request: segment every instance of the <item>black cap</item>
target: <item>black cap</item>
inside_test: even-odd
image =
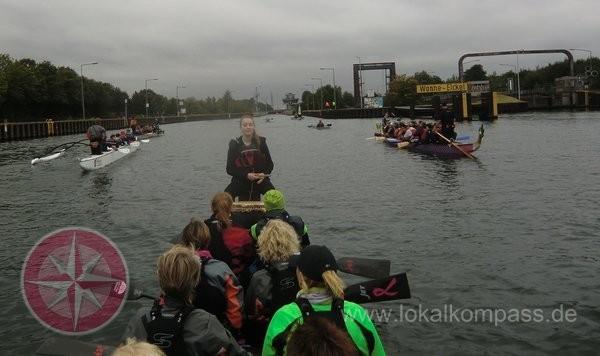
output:
[[[337,271],[338,267],[335,258],[329,249],[325,246],[314,245],[310,245],[304,248],[303,248],[300,254],[292,255],[289,260],[289,265],[292,267],[296,267],[306,276],[312,280],[319,282],[323,282],[322,273],[329,270]]]

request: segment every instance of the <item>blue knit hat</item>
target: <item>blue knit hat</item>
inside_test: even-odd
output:
[[[285,200],[283,194],[277,190],[273,189],[266,192],[263,198],[263,201],[265,206],[265,210],[267,211],[279,209],[285,209]]]

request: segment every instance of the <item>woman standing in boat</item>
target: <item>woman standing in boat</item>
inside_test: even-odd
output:
[[[260,194],[263,194],[270,190],[275,188],[270,181],[269,176],[273,169],[274,165],[265,138],[256,134],[255,124],[253,118],[249,115],[243,115],[240,120],[240,127],[242,135],[236,139],[232,139],[229,144],[226,169],[228,174],[232,176],[231,182],[225,190],[234,198],[239,197],[239,200],[260,200]]]

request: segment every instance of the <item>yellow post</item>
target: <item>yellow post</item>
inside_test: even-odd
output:
[[[54,127],[53,120],[51,119],[46,119],[48,135],[54,135]]]
[[[491,106],[492,104],[492,119],[494,120],[498,119],[498,105],[497,92],[492,92],[492,98],[491,96],[492,101]]]
[[[462,120],[470,119],[470,117],[468,117],[468,109],[467,104],[468,106],[467,99],[467,94],[468,93],[464,92],[462,93],[461,94],[461,99],[462,103],[461,108],[462,110],[461,115]]]

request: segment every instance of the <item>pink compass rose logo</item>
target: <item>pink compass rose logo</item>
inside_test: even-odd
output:
[[[23,265],[21,283],[24,299],[30,311],[40,323],[57,332],[70,335],[91,333],[105,326],[118,314],[126,299],[126,289],[128,278],[128,271],[123,257],[115,245],[106,237],[97,232],[83,228],[74,227],[55,231],[43,237],[30,251]]]

